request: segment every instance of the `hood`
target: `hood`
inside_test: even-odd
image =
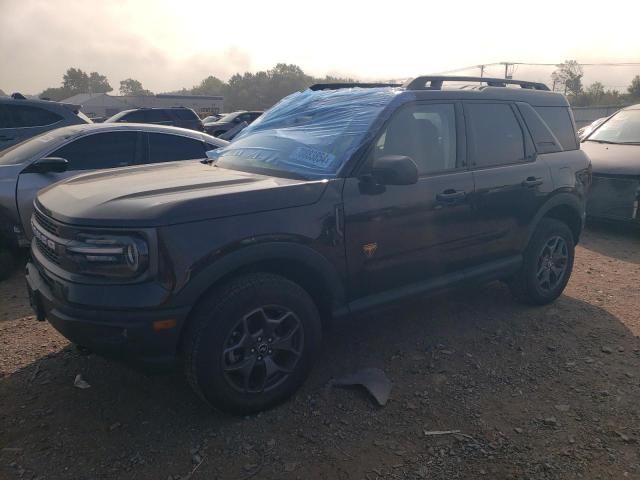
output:
[[[255,174],[221,168],[196,162],[182,162],[126,168],[85,174],[62,182],[41,191],[37,198],[37,205],[47,214],[64,223],[87,226],[132,227],[151,227],[183,223],[299,206],[314,203],[320,198],[326,186],[326,181],[310,182]]]
[[[592,164],[592,170],[594,174],[625,175],[640,176],[640,145],[622,145],[599,143],[592,141],[586,141],[581,144],[581,149],[590,157]]]

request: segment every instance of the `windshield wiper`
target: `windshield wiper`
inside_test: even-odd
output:
[[[588,139],[584,141],[588,141],[605,144],[622,144],[619,142],[615,142],[611,141],[601,140],[592,139],[588,138]]]

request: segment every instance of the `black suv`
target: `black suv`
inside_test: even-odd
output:
[[[351,85],[318,85],[285,98],[226,147],[210,154],[209,161],[99,172],[77,177],[42,191],[34,204],[32,258],[26,269],[31,301],[40,320],[46,319],[67,338],[96,352],[151,364],[165,364],[179,359],[192,386],[205,400],[222,409],[244,413],[264,409],[287,398],[302,383],[319,348],[323,331],[329,322],[395,301],[470,282],[507,281],[518,300],[535,305],[550,303],[561,294],[571,274],[575,247],[582,231],[590,170],[590,161],[580,150],[567,100],[538,83],[459,77],[419,77],[401,86]],[[444,81],[485,82],[478,88],[444,89]]]
[[[58,128],[70,125],[91,123],[91,120],[80,111],[80,106],[76,105],[45,100],[27,99],[18,93],[8,97],[0,96],[0,151],[42,133]]]
[[[150,108],[141,108],[122,111],[105,120],[104,123],[128,122],[129,123],[146,123],[173,126],[200,131],[204,131],[204,126],[201,120],[198,116],[192,109],[184,107],[179,107],[161,108],[154,107]]]

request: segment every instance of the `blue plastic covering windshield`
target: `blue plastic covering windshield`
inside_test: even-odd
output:
[[[331,178],[336,176],[342,166],[363,144],[369,137],[371,126],[381,113],[403,90],[385,87],[381,88],[356,88],[316,91],[308,90],[287,96],[240,133],[232,143],[226,147],[208,153],[208,157],[214,160],[220,167],[287,172],[306,178]]]

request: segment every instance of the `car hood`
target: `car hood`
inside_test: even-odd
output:
[[[60,183],[41,191],[37,198],[37,206],[52,217],[64,223],[87,226],[136,227],[154,227],[306,205],[317,201],[326,187],[326,181],[310,182],[255,174],[226,169],[196,162],[177,162],[168,164],[125,168],[82,175]]]
[[[581,144],[582,150],[590,157],[592,164],[592,171],[596,174],[625,175],[640,176],[640,145],[625,145],[607,144],[590,141],[586,141]]]

